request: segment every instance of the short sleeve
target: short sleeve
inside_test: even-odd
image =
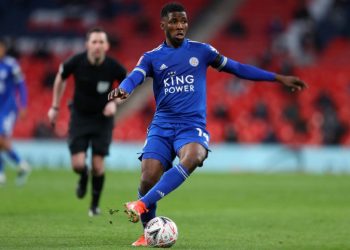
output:
[[[116,62],[115,67],[115,76],[114,76],[116,80],[118,80],[120,82],[125,79],[127,72],[125,68],[118,62]]]
[[[77,56],[73,56],[66,61],[60,65],[59,72],[62,78],[62,79],[66,79],[73,73],[75,68],[77,64]]]
[[[219,53],[214,47],[208,44],[203,44],[206,46],[204,46],[206,58],[207,59],[207,63],[208,65],[212,64],[217,57],[218,57]]]

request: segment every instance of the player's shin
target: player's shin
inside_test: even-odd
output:
[[[0,153],[0,185],[5,184],[6,181],[6,177],[4,171],[4,164],[3,159]]]
[[[145,229],[146,224],[151,220],[156,217],[156,213],[157,205],[156,203],[152,204],[148,207],[148,212],[143,213],[140,217],[143,226]],[[141,193],[140,189],[138,192],[138,196],[140,200],[143,196]]]
[[[93,176],[92,179],[92,197],[91,208],[97,208],[99,204],[100,199],[103,187],[105,179],[105,174],[98,176]]]
[[[21,160],[17,152],[12,148],[8,150],[7,149],[7,154],[10,159],[17,165],[21,162]]]
[[[73,167],[74,170],[79,176],[80,174],[80,178],[79,178],[77,187],[76,192],[77,197],[81,199],[82,198],[85,196],[87,190],[88,178],[88,168],[86,165],[82,168]]]
[[[177,188],[188,178],[189,174],[188,170],[180,164],[176,165],[174,165],[171,169],[164,173],[162,177],[161,178],[152,189],[148,191],[146,195],[141,198],[140,200],[145,203],[146,207],[149,209],[151,205],[156,203],[159,200]]]

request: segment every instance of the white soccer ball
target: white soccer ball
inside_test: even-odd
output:
[[[176,224],[170,219],[166,217],[162,216],[159,216],[154,218],[150,221],[147,224],[144,231],[145,238],[147,242],[148,246],[165,248],[170,247],[175,244],[176,241],[178,237],[178,232]]]

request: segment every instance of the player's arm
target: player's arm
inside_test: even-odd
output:
[[[226,57],[222,55],[218,54],[211,66],[215,68],[220,71],[222,71],[233,74],[239,77],[239,78],[256,81],[276,81],[293,90],[301,90],[307,87],[307,84],[298,78],[294,76],[286,76],[267,71],[248,64],[243,64]]]
[[[117,98],[113,100],[109,100],[105,106],[104,111],[103,109],[103,114],[108,117],[110,116],[114,116],[116,114],[118,107],[118,105],[123,104],[121,103],[125,102],[125,98],[124,100]],[[119,63],[116,68],[116,74],[115,78],[120,82],[121,82],[126,78],[127,72],[125,68],[121,65]]]
[[[18,92],[18,97],[19,101],[18,104],[19,104],[18,108],[19,112],[19,117],[22,118],[26,115],[27,109],[27,90],[26,85],[24,80],[20,80],[22,81],[17,82],[15,87],[17,94]]]
[[[120,65],[119,66],[119,70],[117,71],[118,73],[117,77],[116,77],[119,83],[123,83],[122,82],[127,76],[127,71],[124,66]],[[125,102],[126,101],[125,99],[127,98],[122,99],[118,98],[114,99],[113,101],[115,104],[117,106]]]
[[[131,94],[134,89],[145,81],[146,77],[151,76],[152,76],[153,72],[152,68],[151,57],[149,54],[145,53],[139,60],[136,67],[134,69],[121,83],[119,87],[114,89],[110,92],[108,96],[108,100],[121,99],[125,99]]]
[[[53,95],[52,104],[48,112],[48,117],[50,122],[53,126],[55,125],[59,109],[61,99],[65,89],[66,85],[66,81],[62,78],[61,71],[61,69],[57,74],[54,82],[53,89]],[[60,68],[62,67],[61,65]]]
[[[117,98],[122,99],[122,100],[127,98],[137,86],[143,83],[145,79],[146,75],[146,73],[141,69],[137,67],[121,82],[121,83],[119,87],[114,89],[110,92],[108,96],[108,100],[112,100]]]
[[[12,69],[12,73],[14,78],[15,84],[15,89],[17,94],[19,106],[19,116],[22,117],[25,115],[27,107],[27,101],[28,95],[25,81],[20,67],[16,62],[13,67]]]

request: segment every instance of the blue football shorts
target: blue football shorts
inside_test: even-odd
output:
[[[185,124],[169,123],[167,124],[152,124],[148,129],[147,136],[143,150],[139,159],[156,159],[160,161],[163,166],[165,170],[167,170],[172,167],[172,163],[175,158],[178,154],[181,148],[185,145],[191,143],[198,143],[200,144],[209,151],[209,142],[210,138],[209,134],[206,129],[202,126],[198,126],[190,124]]]
[[[16,120],[17,116],[17,112],[16,109],[11,109],[13,110],[4,110],[0,111],[0,135],[3,136],[10,137],[12,134],[13,130]]]

